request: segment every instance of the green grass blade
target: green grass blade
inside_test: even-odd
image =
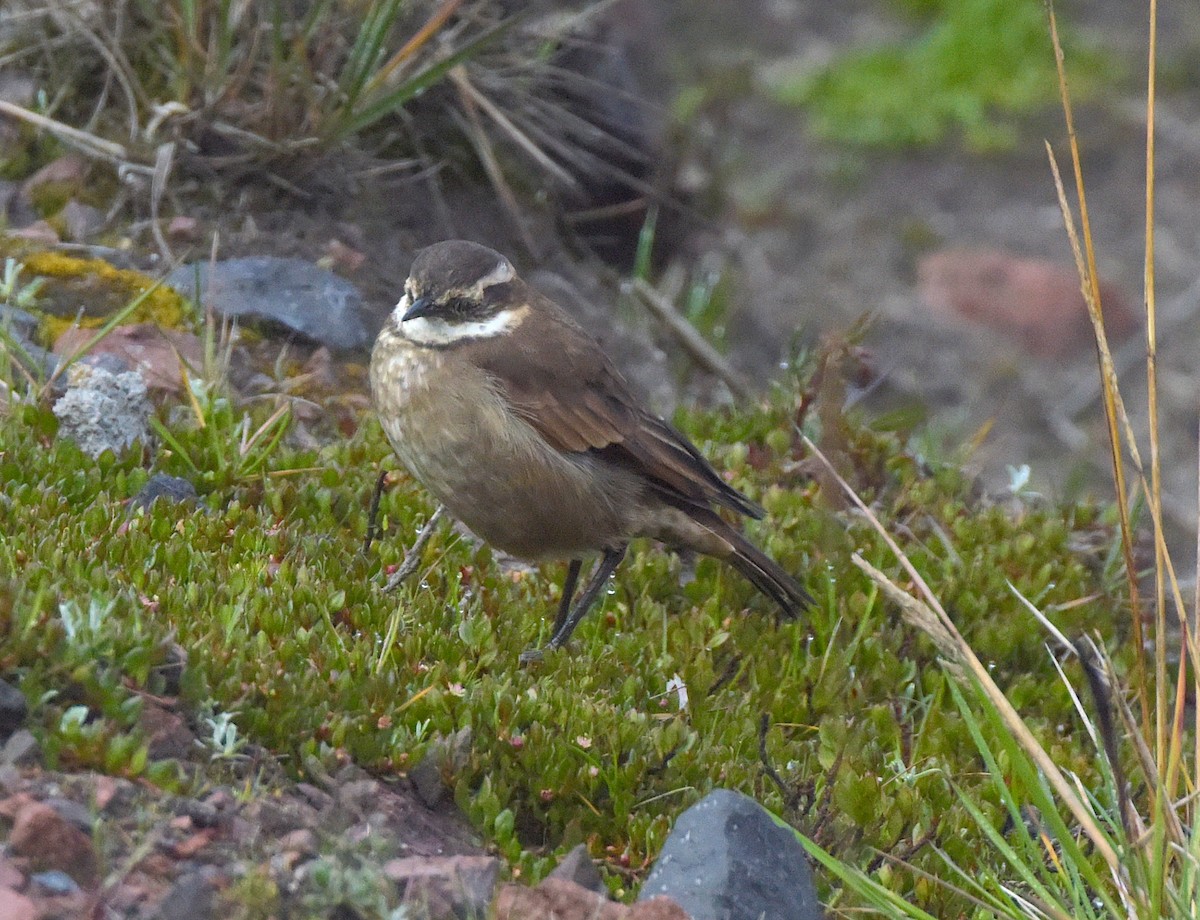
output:
[[[431,65],[396,88],[356,109],[351,109],[343,122],[335,127],[332,140],[341,140],[373,124],[383,117],[399,108],[445,77],[454,67],[470,59],[504,34],[516,21],[515,17],[498,24],[445,58]]]

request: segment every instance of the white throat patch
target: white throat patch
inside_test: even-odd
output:
[[[506,309],[485,320],[464,322],[449,322],[439,317],[418,317],[398,323],[401,336],[416,344],[426,346],[444,346],[465,340],[489,338],[504,334],[520,325],[528,311],[528,306],[523,305],[514,309]],[[401,317],[409,306],[409,299],[406,294],[397,305],[395,313]]]

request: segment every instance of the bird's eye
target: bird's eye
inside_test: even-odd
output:
[[[466,315],[472,313],[476,308],[477,304],[473,301],[464,297],[452,297],[445,302],[444,309],[451,314],[460,315]]]

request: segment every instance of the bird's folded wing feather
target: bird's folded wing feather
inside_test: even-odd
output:
[[[568,452],[598,451],[641,472],[668,501],[705,505],[716,503],[758,518],[763,514],[759,507],[725,483],[698,450],[671,425],[640,408],[625,381],[596,343],[567,316],[540,310],[523,323],[521,336],[485,350],[479,364],[493,375],[503,393],[517,411],[555,448]]]

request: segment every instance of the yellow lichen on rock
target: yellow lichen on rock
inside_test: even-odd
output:
[[[85,328],[99,327],[111,315],[139,297],[146,296],[127,322],[150,322],[164,328],[180,328],[187,314],[186,300],[173,289],[162,285],[154,289],[155,280],[137,271],[118,268],[100,259],[83,259],[53,252],[38,252],[22,255],[25,276],[45,278],[45,283],[39,293],[38,306],[43,315],[42,333],[48,344],[77,322]]]

